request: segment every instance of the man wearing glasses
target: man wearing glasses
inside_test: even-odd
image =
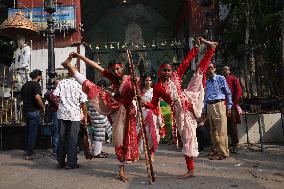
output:
[[[218,75],[215,73],[216,69],[213,64],[209,64],[207,71],[208,78],[206,82],[205,102],[204,107],[203,114],[207,115],[210,125],[210,132],[211,138],[214,148],[210,154],[209,160],[219,160],[226,159],[229,155],[228,143],[227,130],[227,117],[231,117],[232,97],[231,92],[224,76]]]

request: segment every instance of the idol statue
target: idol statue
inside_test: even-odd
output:
[[[14,69],[15,81],[15,90],[19,92],[24,83],[29,80],[28,74],[29,76],[30,66],[31,50],[30,46],[25,43],[25,37],[18,35],[17,37],[18,47],[15,52],[15,61],[12,65],[13,69]]]

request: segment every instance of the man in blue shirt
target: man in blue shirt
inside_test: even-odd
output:
[[[204,110],[204,114],[206,114],[210,124],[210,133],[212,142],[214,146],[214,150],[210,154],[209,159],[214,160],[220,160],[224,159],[229,156],[228,142],[227,131],[227,116],[229,117],[231,116],[232,98],[231,92],[225,78],[223,76],[215,74],[216,69],[212,63],[208,67],[207,74],[209,78],[206,82],[206,88]]]

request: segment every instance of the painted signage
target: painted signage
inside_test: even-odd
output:
[[[59,30],[63,30],[76,29],[76,17],[75,6],[57,6],[56,8],[56,12],[52,15],[55,21],[54,28],[54,29]],[[49,16],[49,14],[45,12],[43,7],[35,7],[37,8],[33,8],[27,9],[28,8],[16,9],[10,8],[8,11],[8,16],[10,16],[20,11],[23,12],[24,16],[28,19],[29,19],[36,25],[37,25],[40,30],[45,30],[47,27],[47,19]]]

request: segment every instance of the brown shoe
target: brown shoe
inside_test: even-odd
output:
[[[209,160],[221,160],[226,159],[226,156],[220,155],[213,155],[209,157]]]
[[[218,155],[218,151],[216,149],[212,149],[207,155],[208,156]]]

